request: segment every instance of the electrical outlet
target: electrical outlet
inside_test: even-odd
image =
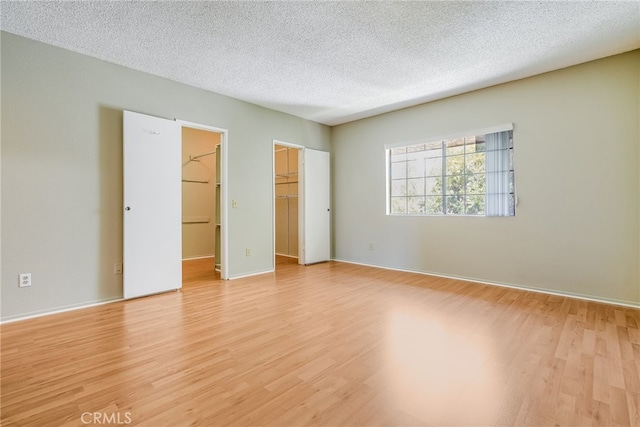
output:
[[[22,273],[24,274],[19,274],[19,287],[27,287],[31,286],[32,282],[31,273]]]
[[[247,257],[251,256],[251,250],[250,248],[246,248],[246,251],[245,252]]]
[[[369,250],[374,250],[374,245],[373,243],[369,243]]]
[[[114,266],[114,274],[118,275],[123,273],[123,267],[122,263],[115,263]]]
[[[237,208],[238,206],[237,200],[232,200],[232,208]]]

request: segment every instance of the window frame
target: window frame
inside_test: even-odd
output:
[[[457,132],[439,136],[434,136],[411,141],[392,143],[388,143],[384,145],[385,153],[385,182],[386,186],[385,208],[387,216],[410,217],[488,217],[485,210],[485,215],[455,214],[448,214],[445,212],[440,214],[422,213],[391,213],[392,196],[391,191],[392,184],[391,167],[391,150],[395,148],[406,147],[416,145],[441,142],[473,136],[482,135],[508,131],[513,131],[513,122],[485,128]],[[514,190],[513,194],[515,206],[517,206],[518,200],[514,183]],[[504,215],[508,217],[515,216],[515,212],[514,215]],[[445,175],[443,170],[442,176],[444,180]],[[446,155],[442,157],[446,160]],[[489,215],[493,217],[498,215]]]

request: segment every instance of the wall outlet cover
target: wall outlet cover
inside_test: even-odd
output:
[[[27,287],[31,286],[32,279],[31,277],[31,273],[21,273],[23,274],[19,274],[19,287]]]

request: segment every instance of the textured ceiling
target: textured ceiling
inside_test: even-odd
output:
[[[2,30],[139,70],[326,124],[333,125],[501,83],[640,48],[640,2],[347,2],[16,2],[2,1],[0,8]]]

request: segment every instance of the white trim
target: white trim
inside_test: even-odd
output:
[[[211,259],[215,258],[215,255],[205,255],[203,256],[199,256],[182,258],[182,261],[186,261],[204,259]]]
[[[306,173],[305,168],[305,158],[306,147],[299,150],[298,163],[298,264],[303,266],[306,258],[305,233],[306,235],[305,209],[306,199],[305,188],[306,182],[305,177]]]
[[[178,123],[183,127],[193,128],[196,129],[219,133],[227,132],[227,129],[220,128],[208,125],[187,121],[175,118],[174,121]]]
[[[631,308],[640,309],[640,303],[636,303],[624,301],[600,298],[578,294],[560,292],[522,286],[497,282],[493,282],[470,278],[427,272],[389,267],[381,266],[359,262],[336,259],[332,259],[331,261],[364,266],[374,268],[446,278],[489,285],[539,293],[576,299]],[[102,301],[46,311],[15,317],[10,317],[0,320],[0,325],[41,317],[88,308],[119,302],[126,301],[124,298],[115,298]],[[270,273],[272,273],[276,270],[272,269],[259,272],[235,276],[229,279],[237,279]]]
[[[391,215],[391,174],[390,161],[391,155],[389,149],[385,149],[385,183],[386,183],[385,187],[386,191],[385,200],[385,215]]]
[[[300,257],[296,256],[285,254],[276,253],[275,255],[278,256],[297,259]]]
[[[301,145],[284,141],[275,139],[273,139],[273,143],[274,145],[278,145],[285,146],[291,148],[302,149],[307,148],[303,145]]]
[[[228,267],[229,263],[228,240],[229,242],[228,232],[229,228],[228,223],[228,205],[227,201],[228,187],[228,129],[221,128],[183,120],[179,119],[173,119],[183,127],[192,128],[209,131],[220,134],[220,142],[221,154],[220,158],[221,176],[221,191],[220,210],[221,216],[220,220],[221,230],[220,255],[220,268],[221,278],[225,280],[229,279]]]
[[[237,275],[229,277],[228,280],[232,280],[250,277],[260,275],[272,273],[276,272],[275,271],[274,267],[270,269],[256,272],[244,274]]]
[[[397,268],[337,259],[332,259],[332,261],[358,265],[374,268],[395,271],[418,274],[464,281],[493,286],[509,288],[519,290],[570,298],[600,303],[620,306],[637,309],[640,309],[640,303],[636,303],[627,301],[603,298],[580,294],[518,285],[500,282],[496,282],[461,276],[449,275],[437,273]]]
[[[275,154],[275,147],[277,141],[273,140],[272,149],[272,171],[271,175],[272,179],[272,195],[271,199],[272,207],[272,246],[273,246],[272,250],[273,252],[272,267],[275,271],[276,259],[275,261],[276,253],[276,228],[275,224],[276,220],[276,214],[275,191]]]
[[[31,314],[23,315],[18,315],[18,317],[9,317],[0,321],[0,324],[4,324],[9,323],[52,315],[67,312],[74,311],[87,308],[99,306],[122,301],[126,299],[119,297],[117,298],[111,299],[97,302],[79,305],[74,305],[48,311],[44,311],[36,312]]]
[[[485,128],[472,130],[455,132],[450,134],[430,136],[411,141],[388,143],[384,145],[385,150],[387,150],[398,147],[414,145],[431,142],[444,141],[457,138],[493,133],[505,131],[513,130],[513,123],[507,123],[502,125],[493,126]]]
[[[229,280],[229,253],[228,249],[229,235],[228,208],[228,188],[229,184],[228,173],[228,131],[226,130],[221,133],[221,157],[220,161],[221,169],[221,198],[220,202],[221,224],[221,233],[220,258],[221,278],[225,280]]]
[[[464,218],[510,218],[516,217],[512,215],[504,216],[492,216],[482,215],[460,214],[428,214],[406,213],[408,214],[400,213],[388,213],[387,215],[391,217],[420,217],[443,218],[449,218],[453,217]]]

